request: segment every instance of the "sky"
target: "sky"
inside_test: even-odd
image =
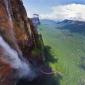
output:
[[[23,0],[23,2],[27,12],[27,15],[30,17],[32,17],[33,14],[39,14],[41,19],[46,19],[61,20],[67,19],[78,20],[85,21],[85,0]]]

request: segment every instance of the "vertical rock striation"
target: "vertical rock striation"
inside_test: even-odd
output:
[[[28,18],[24,7],[22,1],[23,0],[0,0],[0,36],[2,36],[6,42],[7,43],[8,43],[10,47],[16,51],[17,51],[18,54],[20,59],[23,60],[23,58],[27,59],[26,61],[30,61],[33,64],[37,66],[38,65],[42,64],[43,62],[43,44],[41,36],[39,35],[36,29],[33,25],[32,21]],[[14,68],[13,70],[11,67],[11,65],[10,65],[4,61],[1,60],[1,58],[5,56],[5,57],[7,57],[7,55],[5,55],[5,51],[0,47],[0,85],[16,85],[14,84],[18,81],[16,79],[17,73]],[[25,57],[22,58],[22,56],[23,56]]]

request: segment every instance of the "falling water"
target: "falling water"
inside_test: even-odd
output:
[[[19,50],[18,48],[18,52],[10,47],[3,38],[4,37],[0,36],[0,45],[3,49],[4,51],[4,55],[5,53],[6,57],[1,59],[6,61],[4,62],[6,62],[11,65],[11,67],[18,70],[18,73],[19,77],[24,77],[22,76],[26,77],[25,76],[32,79],[33,78],[36,76],[35,72],[33,72],[28,61],[27,63],[24,58],[23,59],[22,54]],[[9,0],[4,0],[5,5],[8,16],[8,22],[11,29],[10,31],[13,33],[13,23],[11,15],[11,11],[8,9],[11,8],[11,5]],[[16,44],[16,41],[15,42]],[[20,55],[22,56],[19,56]]]
[[[9,3],[9,0],[4,0],[4,2],[8,16],[9,22],[8,20],[9,24],[9,25],[12,29],[13,27],[13,23],[11,15],[12,12],[8,9],[11,7],[10,1]]]
[[[27,77],[31,79],[35,77],[35,74],[32,70],[30,66],[29,62],[25,62],[21,60],[18,56],[18,55],[17,51],[16,51],[9,46],[4,40],[1,35],[0,37],[0,47],[4,50],[4,54],[5,56],[0,58],[1,59],[7,63],[11,65],[11,67],[17,70],[18,72],[18,76],[21,77],[26,77],[29,76]]]
[[[17,51],[20,58],[22,59],[22,53],[19,49],[19,48],[16,43],[16,40],[14,36],[15,35],[13,29],[13,24],[12,15],[11,17],[12,13],[12,10],[11,12],[12,8],[11,5],[10,0],[4,0],[5,7],[8,15],[8,22],[11,34],[13,34],[10,36],[12,36],[14,40],[13,39],[14,44],[13,42],[15,48]],[[8,35],[8,37],[9,37],[9,36]]]

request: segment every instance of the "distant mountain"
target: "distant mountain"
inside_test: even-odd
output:
[[[80,33],[85,35],[85,22],[83,21],[79,21],[67,20],[68,19],[64,20],[60,22],[59,22],[56,24],[58,29],[66,30],[64,29],[66,29],[70,31],[71,32],[75,32]]]
[[[45,20],[40,20],[41,24],[46,26],[50,28],[54,28],[64,30],[70,30],[68,31],[73,32],[83,34],[85,35],[85,22],[84,21],[80,21],[68,20],[66,19],[62,21],[57,22],[59,21],[48,20],[50,19],[43,19]]]
[[[57,23],[57,24],[64,25],[85,25],[85,22],[84,21],[80,21],[68,20],[66,19],[62,21]]]

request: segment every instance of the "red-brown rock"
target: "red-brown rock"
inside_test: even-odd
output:
[[[42,40],[40,36],[39,36],[37,31],[33,25],[32,21],[28,18],[24,7],[22,1],[23,0],[0,0],[0,36],[2,36],[6,42],[7,43],[9,44],[11,48],[15,49],[18,53],[19,57],[20,56],[24,55],[24,59],[25,58],[29,61],[31,62],[33,60],[34,63],[39,64],[43,63],[43,51],[42,47],[43,45],[41,44]],[[1,46],[0,49],[0,85],[15,85],[16,81],[17,78],[15,70],[9,65],[11,64],[9,64],[4,61],[3,61],[4,57],[6,57],[4,50],[3,50]],[[37,55],[34,55],[33,52],[35,53],[35,51]],[[36,52],[35,50],[36,48]],[[3,59],[1,59],[2,57]]]

